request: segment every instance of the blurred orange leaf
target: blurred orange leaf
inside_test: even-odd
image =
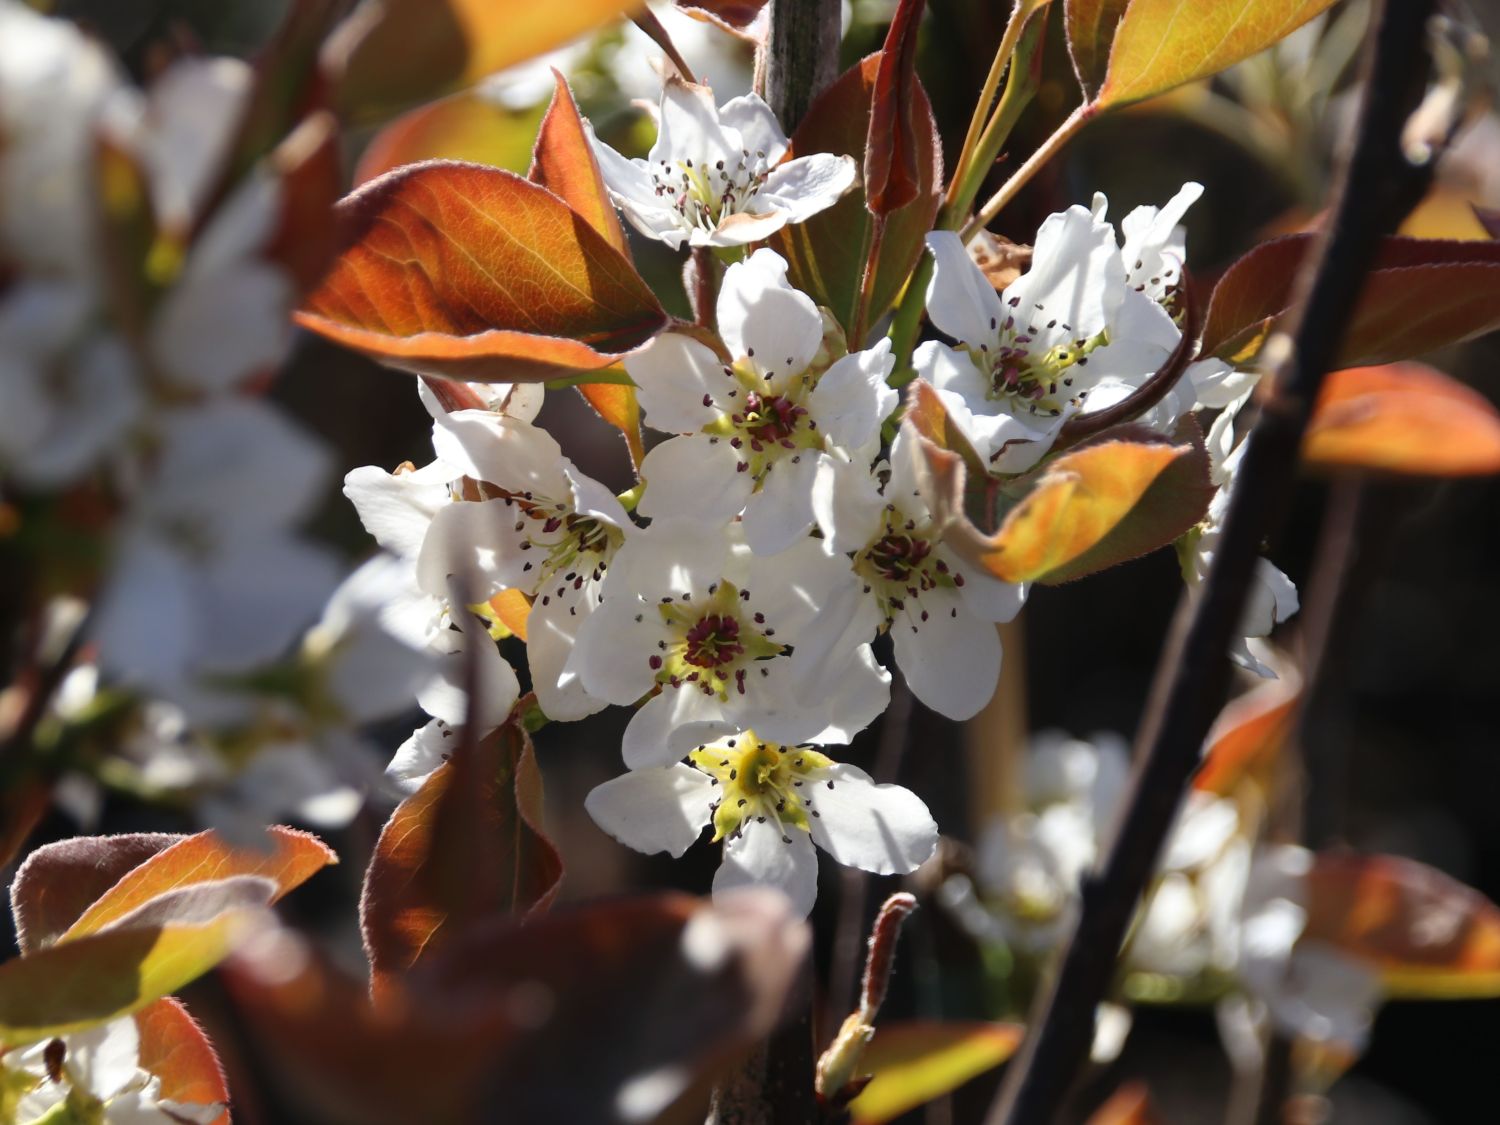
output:
[[[453,731],[454,754],[395,810],[382,831],[366,875],[360,918],[377,992],[386,988],[391,977],[404,971],[475,922],[495,916],[519,915],[545,910],[558,892],[562,871],[561,857],[542,831],[542,782],[530,738],[514,718],[484,739],[464,746],[461,731]]]
[[[1316,854],[1307,877],[1307,922],[1302,939],[1322,941],[1377,968],[1387,995],[1399,998],[1500,997],[1500,908],[1477,892],[1434,868],[1399,856],[1366,856],[1332,852]]]
[[[854,1125],[878,1125],[954,1090],[975,1077],[1006,1061],[1020,1044],[1024,1031],[1020,1025],[971,1021],[912,1020],[882,1023],[865,1052],[862,1067],[874,1077],[850,1106]]]
[[[490,598],[489,604],[501,624],[523,642],[527,641],[527,627],[531,604],[523,592],[515,588],[508,588]]]
[[[335,102],[346,116],[360,120],[374,119],[474,83],[488,75],[554,49],[639,7],[641,0],[572,0],[565,4],[539,4],[529,0],[364,0],[327,41],[324,53],[325,64],[334,78]]]
[[[1394,237],[1383,240],[1344,338],[1338,366],[1385,363],[1409,358],[1440,347],[1460,343],[1500,328],[1500,242],[1444,241]],[[1216,355],[1244,366],[1254,360],[1278,319],[1289,309],[1292,283],[1314,236],[1299,233],[1260,244],[1239,259],[1220,278],[1213,291],[1201,346],[1202,355]]]
[[[384,362],[413,372],[479,381],[534,381],[602,369],[661,330],[668,318],[632,265],[585,220],[549,191],[509,172],[469,164],[434,162],[402,168],[362,187],[337,206],[347,246],[297,319],[305,327]]]
[[[162,895],[203,884],[249,875],[271,880],[275,885],[273,901],[307,880],[320,869],[338,861],[335,853],[311,834],[280,826],[267,829],[266,851],[231,848],[212,831],[188,837],[155,854],[127,872],[97,900],[57,940],[64,943],[98,931]]]
[[[1157,1125],[1161,1120],[1153,1108],[1147,1087],[1142,1082],[1131,1082],[1121,1087],[1090,1116],[1087,1125]]]
[[[1407,362],[1375,367],[1352,368],[1331,373],[1325,381],[1303,445],[1303,460],[1319,468],[1353,468],[1443,477],[1500,473],[1500,411],[1481,395],[1443,373],[1420,363]]]
[[[1333,0],[1219,0],[1210,4],[1199,0],[1132,0],[1115,29],[1106,76],[1094,102],[1102,108],[1128,104],[1159,94],[1188,82],[1212,75],[1270,46],[1333,4]]]
[[[538,109],[513,110],[485,96],[481,90],[469,90],[446,97],[405,113],[382,128],[364,149],[354,173],[356,187],[400,166],[431,160],[461,161],[492,166],[518,173],[526,172],[540,118]]]
[[[221,1064],[208,1037],[180,1002],[168,996],[136,1012],[135,1019],[140,1039],[139,1066],[161,1080],[161,1097],[179,1102],[199,1105],[222,1104],[228,1106],[230,1098]],[[230,1118],[227,1109],[206,1125],[228,1125]]]
[[[1229,797],[1243,780],[1254,780],[1264,792],[1269,786],[1270,774],[1295,721],[1300,698],[1300,684],[1275,679],[1232,701],[1224,708],[1210,733],[1203,760],[1193,778],[1193,788],[1223,797]]]
[[[645,455],[645,450],[641,432],[640,413],[636,388],[630,385],[609,383],[586,383],[577,385],[579,392],[604,421],[621,431],[625,438],[633,465],[638,468]]]
[[[1432,240],[1485,240],[1491,237],[1476,212],[1474,203],[1464,192],[1440,183],[1436,184],[1402,223],[1397,233],[1404,236]]]

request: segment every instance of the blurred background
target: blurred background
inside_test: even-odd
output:
[[[1500,899],[1500,581],[1500,480],[1364,484],[1343,601],[1308,728],[1310,750],[1332,764],[1315,813],[1329,841],[1419,858]],[[1081,134],[998,221],[998,232],[1026,244],[1046,214],[1104,191],[1116,220],[1138,204],[1164,202],[1188,179],[1207,188],[1187,217],[1190,268],[1205,294],[1215,276],[1256,241],[1306,226],[1324,205],[1332,150],[1350,115],[1349,74],[1365,11],[1357,1],[1224,76],[1133,109]],[[846,760],[916,790],[954,839],[972,844],[1001,802],[992,748],[1026,730],[1134,732],[1182,583],[1172,552],[1162,552],[1066,587],[1036,589],[1018,624],[1006,629],[1008,698],[966,728],[901,702],[856,742]],[[1441,1004],[1390,1003],[1381,1010],[1369,1050],[1332,1094],[1336,1121],[1456,1124],[1495,1119],[1500,1097],[1500,1000]],[[565,854],[567,900],[664,885],[705,892],[718,859],[702,845],[681,861],[637,856],[601,833],[583,811],[584,794],[619,771],[618,746],[626,715],[617,709],[578,724],[548,726],[535,740],[547,787],[550,832]],[[272,393],[337,450],[339,470],[431,460],[428,421],[409,378],[308,336]],[[248,55],[272,32],[287,4],[277,0],[63,0],[54,9],[91,27],[144,79],[173,48]],[[1218,1121],[1231,1076],[1208,1009],[1141,1009],[1123,1055],[1093,1078],[1085,1108],[1127,1077],[1145,1078],[1166,1121]],[[909,922],[887,1014],[995,1019],[993,982],[976,947],[931,905]],[[919,67],[952,159],[1009,10],[995,0],[929,0]],[[650,140],[630,100],[651,96],[653,77],[640,36],[613,31],[560,57],[584,110],[619,146]],[[1500,208],[1500,118],[1484,113],[1470,123],[1409,231],[1429,237],[1484,237],[1468,203]],[[344,859],[287,905],[353,968],[362,965],[353,909],[364,861],[388,809],[369,808],[336,844]],[[473,155],[524,171],[551,78],[529,67],[493,82],[483,95],[489,114]],[[881,898],[899,882],[846,874],[827,866],[815,917],[820,971],[842,970]],[[541,419],[583,471],[621,490],[633,483],[623,443],[572,391],[551,391]],[[1270,555],[1305,595],[1324,511],[1350,500],[1353,489],[1305,480]],[[1073,108],[1079,94],[1055,18],[1045,47],[1044,84],[1008,147],[1023,157]],[[752,57],[744,43],[700,24],[679,45],[724,98],[749,87]],[[53,812],[32,842],[91,831],[182,828],[158,811],[114,797],[90,826]],[[1500,339],[1488,338],[1428,359],[1436,366],[1500,401]],[[314,531],[355,559],[373,547],[333,480]],[[846,6],[845,65],[879,46],[893,4],[867,1]],[[993,1073],[912,1120],[976,1121],[993,1092]],[[668,303],[682,307],[677,261],[658,244],[635,244],[637,260]],[[248,1095],[236,1118],[247,1122],[292,1120],[288,1111]],[[210,981],[189,996],[212,1023],[220,1001]],[[1279,631],[1276,642],[1295,653],[1305,613]],[[373,740],[394,750],[412,725],[397,721]],[[255,1065],[247,1044],[225,1043],[230,1066]],[[1495,4],[1476,0],[1475,16],[1500,32]],[[347,156],[352,175],[369,136],[353,136]],[[1016,160],[1002,159],[991,190]]]

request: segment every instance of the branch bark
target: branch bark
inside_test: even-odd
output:
[[[789,136],[805,115],[815,97],[831,84],[837,76],[841,13],[840,0],[771,0],[765,98]]]
[[[1241,614],[1260,543],[1276,526],[1292,490],[1302,437],[1323,377],[1335,357],[1380,236],[1391,232],[1422,196],[1431,177],[1430,164],[1414,166],[1401,149],[1402,126],[1420,101],[1430,68],[1423,46],[1434,0],[1391,0],[1375,5],[1366,51],[1362,103],[1353,143],[1343,166],[1329,223],[1300,277],[1292,323],[1266,345],[1268,395],[1249,440],[1215,562],[1198,598],[1180,608],[1139,737],[1131,793],[1102,867],[1083,881],[1080,912],[1051,988],[1040,997],[1030,1035],[987,1118],[991,1125],[1042,1125],[1056,1120],[1091,1045],[1095,1009],[1111,981],[1121,943],[1228,686],[1229,668],[1225,655]]]

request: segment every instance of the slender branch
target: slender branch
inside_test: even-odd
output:
[[[771,0],[765,76],[765,99],[789,135],[805,115],[812,101],[836,79],[841,23],[840,0]]]
[[[1046,163],[1056,156],[1061,149],[1098,112],[1092,104],[1087,103],[1077,107],[1010,177],[961,230],[961,237],[967,242],[999,214]]]
[[[678,50],[669,33],[654,13],[648,7],[642,7],[637,14],[632,17],[632,22],[662,49],[683,80],[689,83],[697,84],[697,79],[689,65]]]
[[[974,162],[981,138],[994,123],[990,113],[1001,78],[1005,73],[1019,39],[1021,30],[1034,6],[1031,0],[1016,0],[993,59],[974,110],[950,183],[947,195],[948,205],[954,206],[961,186],[968,177],[970,167]]]
[[[710,247],[698,247],[693,249],[684,267],[684,280],[687,293],[694,315],[694,323],[711,332],[716,332],[716,309],[721,267]]]
[[[1040,998],[1034,1028],[989,1115],[992,1125],[1054,1122],[1089,1049],[1096,1006],[1110,984],[1121,943],[1174,817],[1204,739],[1229,685],[1226,652],[1240,617],[1261,541],[1275,526],[1293,486],[1298,450],[1324,373],[1334,361],[1381,234],[1389,233],[1420,199],[1431,177],[1430,163],[1414,167],[1400,149],[1403,124],[1420,99],[1430,65],[1422,46],[1435,0],[1394,0],[1376,5],[1368,43],[1360,118],[1327,227],[1297,283],[1292,324],[1267,344],[1269,397],[1250,437],[1212,568],[1199,595],[1180,610],[1139,737],[1130,797],[1100,870],[1084,879],[1079,914],[1053,983]]]

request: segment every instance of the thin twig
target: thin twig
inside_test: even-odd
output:
[[[1012,175],[961,230],[961,236],[966,242],[970,240],[1003,210],[1042,167],[1046,165],[1061,149],[1098,111],[1090,102],[1076,108]]]
[[[669,33],[654,13],[648,8],[643,6],[632,18],[633,23],[663,50],[681,78],[688,83],[697,84],[697,79],[689,65],[678,50]]]
[[[950,206],[955,205],[961,186],[967,178],[981,138],[993,123],[991,110],[1000,81],[1010,62],[1022,29],[1033,7],[1029,0],[1016,0],[999,43],[974,110],[949,186],[946,199]]]
[[[1090,1048],[1096,1006],[1109,986],[1123,939],[1230,679],[1226,653],[1238,623],[1261,542],[1274,528],[1292,490],[1301,440],[1325,372],[1333,363],[1381,235],[1391,232],[1422,196],[1431,177],[1430,164],[1414,167],[1401,150],[1402,126],[1420,98],[1430,67],[1423,45],[1435,0],[1393,0],[1376,5],[1367,51],[1360,119],[1326,230],[1297,283],[1292,324],[1267,344],[1269,395],[1247,446],[1216,557],[1199,596],[1180,610],[1140,734],[1129,800],[1100,870],[1084,879],[1079,915],[1051,987],[1040,997],[1033,1029],[989,1114],[993,1125],[1042,1125],[1055,1120]]]

